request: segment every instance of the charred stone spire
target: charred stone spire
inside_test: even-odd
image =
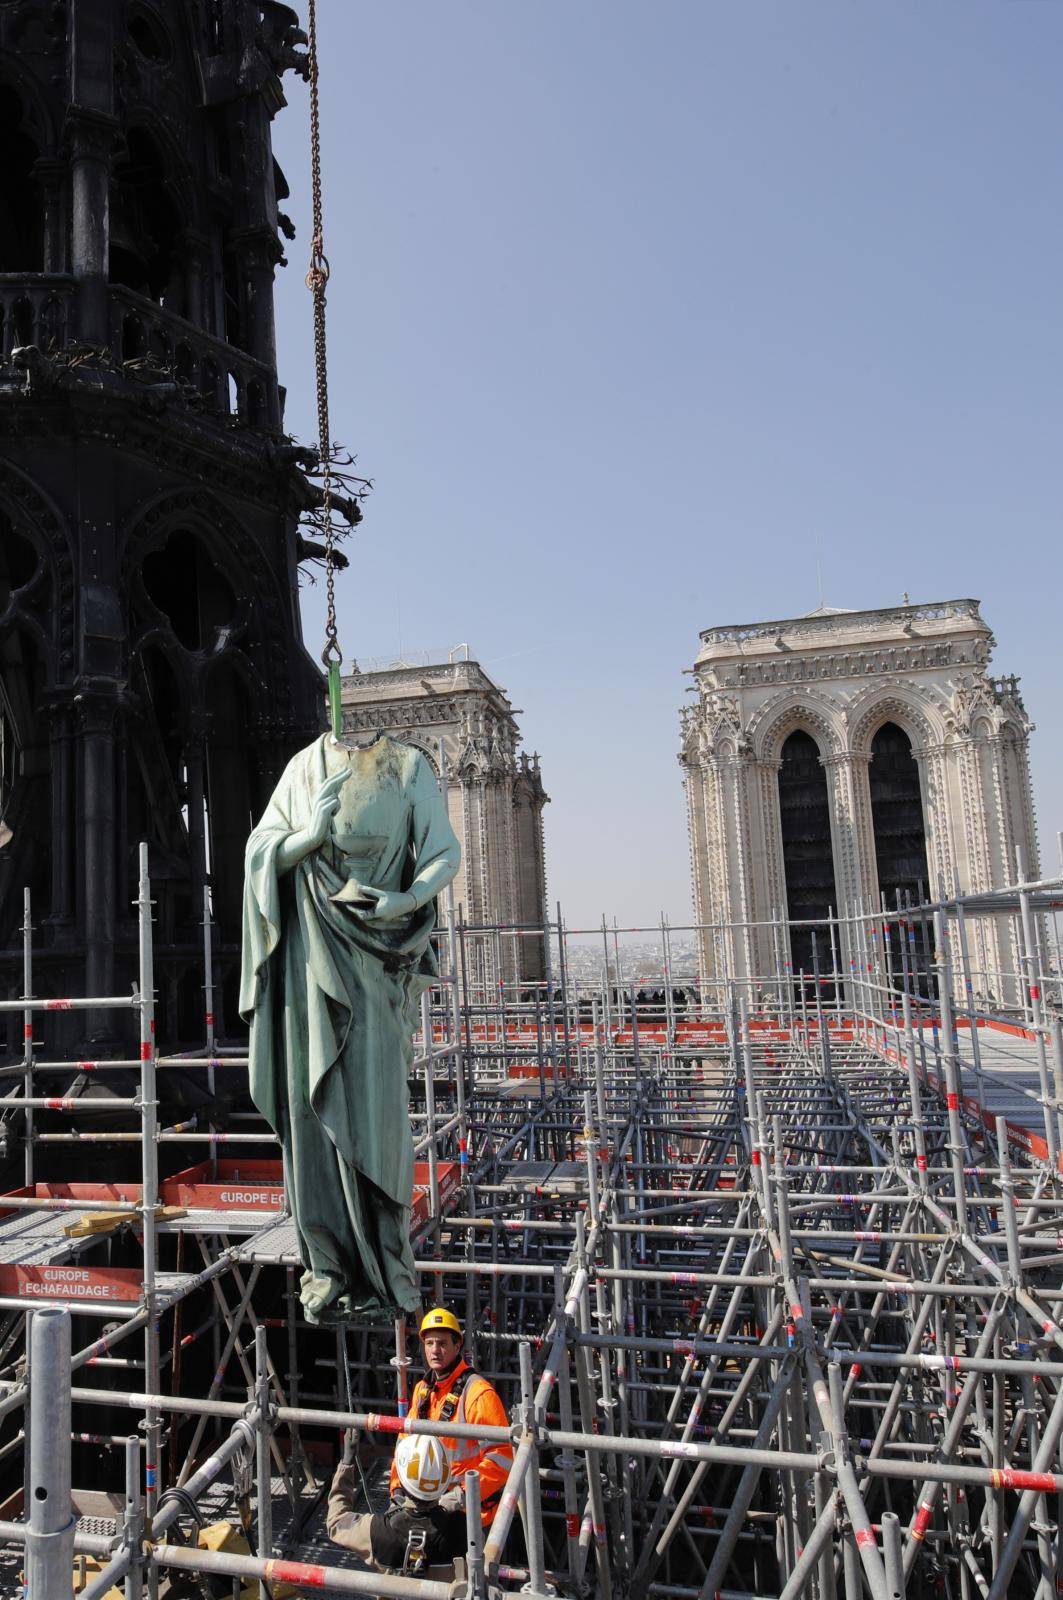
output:
[[[202,1035],[201,917],[208,887],[218,922],[217,958],[231,1021],[244,839],[288,756],[322,727],[321,673],[302,643],[297,594],[300,514],[315,498],[302,470],[314,462],[285,436],[275,357],[273,279],[290,225],[279,209],[288,189],[271,151],[271,120],[284,104],[282,75],[306,69],[296,13],[273,0],[3,0],[0,4],[0,598],[0,980],[7,995],[21,992],[22,885],[32,888],[39,994],[114,993],[130,984],[136,947],[132,913],[138,840],[150,840],[160,978],[160,1027],[171,1041]]]

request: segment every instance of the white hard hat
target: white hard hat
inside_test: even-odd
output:
[[[450,1453],[440,1437],[404,1433],[397,1443],[395,1454],[395,1464],[400,1483],[408,1493],[418,1499],[433,1502],[441,1498],[454,1481]]]

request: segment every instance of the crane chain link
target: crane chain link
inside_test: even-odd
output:
[[[326,643],[321,659],[326,667],[342,662],[335,607],[335,574],[331,468],[332,446],[329,415],[326,328],[326,289],[330,273],[329,263],[324,251],[316,0],[308,0],[308,35],[312,200],[312,230],[310,264],[305,280],[313,298],[314,345],[319,451],[322,473],[322,514],[325,548],[326,592]]]

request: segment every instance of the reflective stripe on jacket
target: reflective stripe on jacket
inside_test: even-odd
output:
[[[456,1479],[472,1468],[479,1472],[484,1525],[490,1523],[513,1460],[512,1446],[508,1443],[444,1436],[444,1442],[450,1451]],[[464,1385],[453,1421],[462,1424],[509,1428],[510,1420],[500,1398],[490,1382],[474,1373]],[[450,1374],[435,1383],[422,1379],[418,1381],[411,1398],[410,1415],[423,1420],[437,1421],[445,1400],[457,1381],[470,1367],[462,1359]],[[392,1463],[390,1484],[393,1495],[400,1486],[396,1466]]]

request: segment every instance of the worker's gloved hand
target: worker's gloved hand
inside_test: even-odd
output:
[[[352,1465],[356,1458],[359,1440],[359,1432],[353,1428],[348,1428],[345,1432],[342,1459],[342,1464],[346,1466]]]
[[[465,1505],[463,1488],[459,1485],[447,1490],[437,1503],[441,1510],[450,1514],[463,1513]]]

